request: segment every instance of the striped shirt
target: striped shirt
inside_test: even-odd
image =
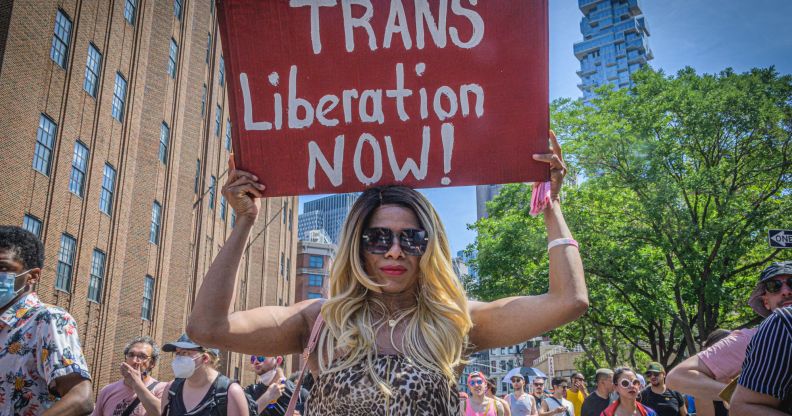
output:
[[[775,397],[782,402],[781,409],[789,410],[792,403],[792,306],[778,309],[762,323],[759,329],[750,342],[746,352],[746,356],[742,369],[742,373],[738,382],[741,386],[759,393]]]

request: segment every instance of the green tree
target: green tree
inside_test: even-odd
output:
[[[728,69],[716,75],[700,75],[688,67],[673,77],[648,69],[633,75],[634,87],[623,90],[600,89],[598,98],[587,106],[580,101],[562,100],[553,103],[553,124],[576,171],[584,178],[578,187],[567,189],[564,202],[567,219],[580,244],[590,291],[591,308],[584,318],[554,333],[568,343],[582,345],[592,360],[602,360],[610,365],[643,362],[647,356],[670,367],[697,350],[708,334],[717,327],[731,328],[751,323],[755,317],[745,303],[759,270],[773,259],[788,255],[767,247],[767,229],[788,226],[792,203],[792,77],[779,75],[774,69],[755,69],[739,75]],[[530,186],[510,184],[488,207],[489,217],[476,223],[478,238],[472,250],[478,252],[474,266],[482,277],[468,284],[474,296],[484,299],[519,293],[539,293],[546,289],[547,256],[541,222],[529,216]]]

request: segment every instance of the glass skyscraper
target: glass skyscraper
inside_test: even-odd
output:
[[[593,89],[610,83],[614,88],[622,88],[631,86],[631,75],[653,58],[647,39],[649,32],[637,0],[578,0],[579,7],[584,15],[580,25],[584,40],[574,44],[574,53],[582,65],[578,73],[582,82],[577,86],[582,90],[584,99],[588,101],[595,95]]]
[[[324,230],[334,244],[338,245],[342,226],[354,202],[360,195],[360,193],[350,193],[333,195],[307,202],[303,206],[303,213],[299,215],[298,221],[299,239],[304,240],[308,239],[309,232],[313,230]]]

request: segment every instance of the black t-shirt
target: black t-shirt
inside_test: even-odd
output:
[[[287,380],[285,383],[286,387],[284,392],[276,402],[268,405],[260,414],[260,416],[283,416],[285,413],[294,390],[296,386],[291,381]],[[247,386],[244,391],[257,401],[267,390],[269,385],[261,383],[258,383]],[[307,398],[308,394],[306,390],[301,388],[300,398],[297,403],[296,410],[302,412],[304,403]]]
[[[661,394],[657,394],[652,391],[650,386],[641,392],[641,403],[649,407],[657,412],[658,416],[680,416],[680,408],[684,408],[686,405],[686,401],[683,395],[679,392],[667,389]]]
[[[582,405],[581,412],[581,416],[599,416],[607,408],[610,403],[609,398],[601,398],[596,392],[592,392],[584,401]]]

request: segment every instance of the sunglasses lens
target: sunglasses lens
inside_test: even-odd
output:
[[[400,238],[400,248],[407,254],[413,256],[418,256],[423,254],[427,248],[428,240],[427,233],[425,230],[411,229],[407,229],[402,231]]]
[[[250,360],[251,362],[251,364],[255,364],[257,362],[263,362],[267,359],[266,358],[265,356],[251,356]]]
[[[765,287],[766,291],[770,293],[774,293],[779,292],[783,285],[783,281],[774,280],[770,280],[766,282],[765,283]]]
[[[370,228],[363,231],[362,238],[363,248],[368,252],[374,254],[383,254],[389,251],[392,245],[394,232],[387,228]],[[416,229],[404,229],[399,236],[399,244],[401,249],[405,254],[413,256],[420,256],[425,252],[428,242],[427,231]]]

